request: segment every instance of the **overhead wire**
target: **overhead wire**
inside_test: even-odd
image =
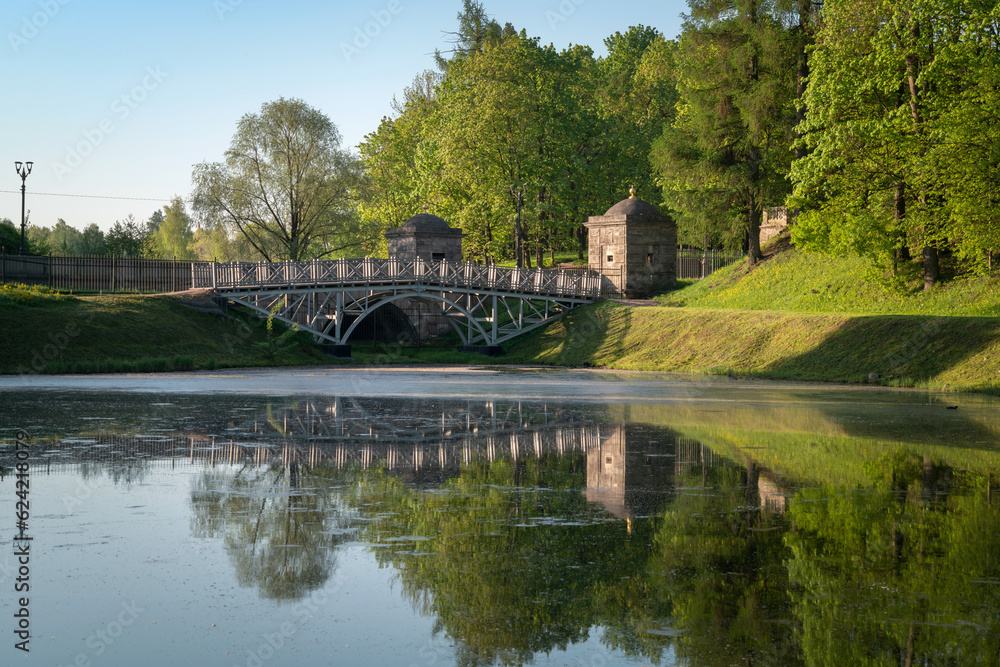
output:
[[[132,201],[142,201],[163,202],[172,200],[174,197],[156,198],[124,197],[118,196],[87,195],[79,194],[52,193],[31,191],[31,196],[49,196],[60,197],[83,198]],[[0,190],[0,193],[13,194],[20,194],[19,190],[12,191],[4,190]],[[192,201],[192,198],[181,197],[185,201]]]

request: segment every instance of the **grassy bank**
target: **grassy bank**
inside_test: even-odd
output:
[[[887,276],[869,261],[859,257],[837,257],[803,252],[789,246],[785,235],[770,248],[765,262],[750,270],[743,264],[731,265],[700,281],[696,281],[678,290],[657,298],[663,305],[698,308],[850,313],[855,314],[1000,317],[1000,281],[995,277],[968,277],[944,281],[928,292],[923,292],[918,265],[912,262],[904,264],[896,277]]]
[[[756,267],[734,266],[659,298],[660,306],[638,307],[608,302],[579,309],[544,328],[507,343],[504,357],[489,359],[438,347],[410,349],[388,344],[353,345],[356,360],[363,363],[438,363],[538,364],[718,374],[813,381],[881,384],[1000,394],[1000,281],[985,279],[952,280],[929,292],[888,288],[864,260],[804,254],[778,241],[766,262]],[[0,299],[0,372],[93,372],[175,370],[218,367],[331,363],[305,335],[269,331],[258,318],[237,314],[228,318],[188,309],[177,298],[121,296],[67,298],[40,290],[19,291],[4,287]]]
[[[268,331],[265,323],[256,318],[232,313],[227,316],[196,311],[182,304],[181,298],[141,296],[68,297],[37,288],[21,289],[4,286],[0,295],[0,373],[148,372],[243,366],[298,365],[329,362],[307,336],[284,331],[280,324]]]
[[[813,381],[860,382],[994,393],[1000,392],[1000,281],[995,278],[966,278],[947,281],[925,293],[920,287],[918,267],[912,263],[902,267],[899,275],[891,281],[866,259],[808,254],[789,246],[786,234],[768,248],[766,260],[757,266],[733,265],[656,299],[657,307],[632,307],[608,303],[578,310],[548,327],[514,342],[506,359],[530,363],[738,375]]]
[[[692,372],[831,382],[866,382],[874,372],[878,382],[895,386],[914,386],[962,391],[1000,392],[1000,318],[930,317],[899,315],[876,315],[868,316],[657,307],[633,307],[611,303],[604,303],[577,310],[542,330],[528,335],[512,345],[505,361],[576,366],[593,366],[629,370]]]

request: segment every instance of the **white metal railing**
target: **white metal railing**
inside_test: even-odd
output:
[[[437,262],[420,259],[408,262],[392,258],[361,258],[355,259],[317,260],[298,262],[287,261],[275,263],[261,262],[199,263],[192,265],[192,287],[224,290],[286,288],[332,287],[408,284],[436,287],[514,292],[544,295],[598,298],[619,295],[619,290],[610,279],[597,272],[561,271],[538,269],[509,268],[468,263]]]

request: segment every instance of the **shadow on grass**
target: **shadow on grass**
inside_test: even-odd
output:
[[[789,378],[819,380],[841,380],[847,377],[866,382],[871,374],[877,374],[877,381],[910,386],[931,382],[942,373],[968,361],[1000,341],[1000,318],[971,318],[904,316],[887,316],[868,316],[852,318],[817,346],[806,353],[780,360],[769,366],[766,372]]]
[[[602,366],[624,355],[624,342],[631,318],[630,309],[602,303],[577,309],[566,315],[559,321],[514,341],[505,360],[518,363],[537,363],[574,366]]]

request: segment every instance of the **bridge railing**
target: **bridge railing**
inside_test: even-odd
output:
[[[391,258],[360,258],[356,259],[316,260],[301,262],[241,262],[198,264],[192,266],[192,287],[228,290],[282,288],[337,287],[408,284],[418,284],[430,287],[449,287],[547,295],[599,298],[620,296],[619,290],[610,279],[596,272],[571,272],[541,269],[509,268],[469,263],[418,260],[409,262]]]

